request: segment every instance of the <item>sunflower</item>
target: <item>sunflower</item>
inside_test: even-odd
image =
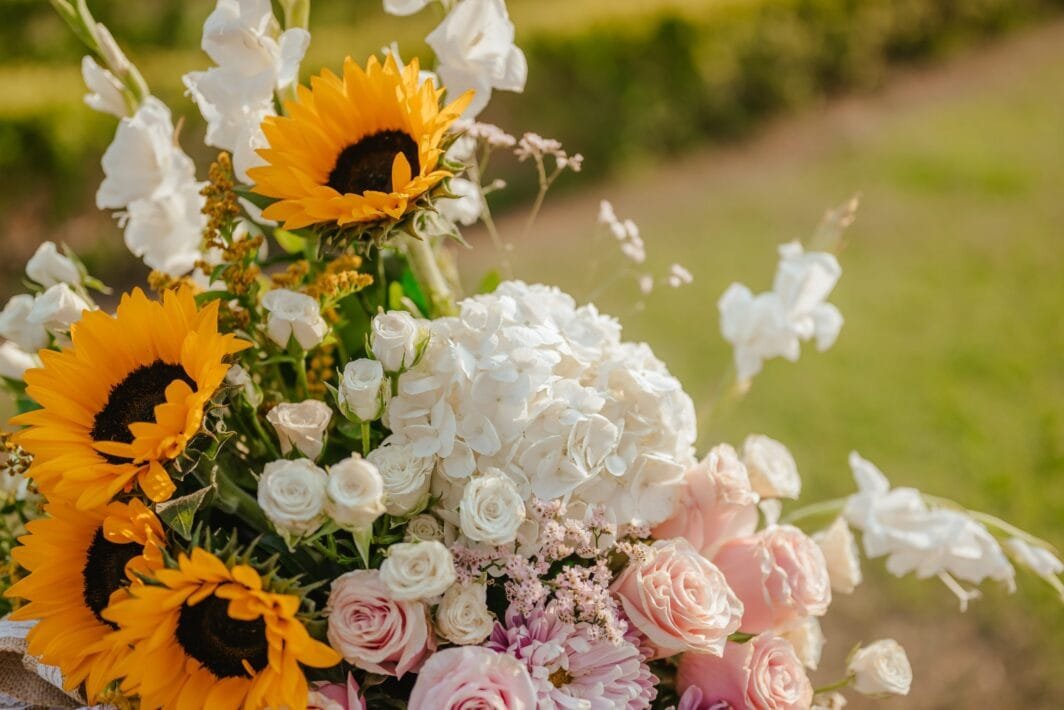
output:
[[[198,310],[190,287],[165,293],[162,302],[152,301],[139,290],[124,295],[114,317],[101,311],[88,312],[71,329],[72,346],[62,351],[41,351],[42,368],[26,372],[27,393],[42,408],[16,417],[14,423],[29,427],[16,435],[16,442],[35,457],[28,473],[47,497],[75,500],[80,509],[98,508],[135,481],[153,502],[168,500],[176,487],[161,463],[179,456],[201,427],[205,405],[218,388],[228,369],[225,358],[250,344],[217,331],[218,301]]]
[[[246,564],[229,567],[216,556],[198,547],[190,555],[180,555],[177,568],[160,570],[154,575],[160,585],[144,585],[130,590],[129,598],[109,606],[105,616],[120,626],[113,639],[133,648],[117,669],[124,677],[122,691],[140,694],[142,707],[180,708],[306,708],[308,684],[299,664],[320,668],[336,665],[341,659],[336,651],[311,637],[296,616],[301,601],[298,596],[265,592],[260,574]]]
[[[40,620],[28,633],[28,652],[48,664],[58,666],[63,672],[66,688],[70,690],[85,682],[88,698],[93,701],[115,676],[111,669],[127,651],[126,647],[105,642],[116,626],[101,615],[109,603],[125,596],[130,585],[140,585],[138,574],[150,575],[163,564],[162,550],[164,534],[160,521],[141,501],[133,500],[126,504],[117,502],[93,511],[80,511],[67,502],[51,502],[44,507],[49,516],[27,523],[28,534],[20,538],[21,545],[12,552],[13,559],[31,573],[6,591],[6,596],[23,598],[28,602],[10,615],[13,620]]]
[[[365,71],[349,57],[345,60],[342,78],[327,70],[311,79],[311,88],[298,87],[298,101],[286,104],[287,117],[268,116],[261,127],[270,147],[257,151],[267,165],[248,170],[256,193],[279,200],[263,210],[263,217],[284,221],[285,229],[296,229],[313,224],[331,222],[341,226],[387,218],[399,219],[414,200],[452,173],[439,168],[443,136],[472,100],[471,91],[441,109],[442,89],[436,89],[431,81],[420,81],[417,59],[402,68],[390,54],[383,64],[370,57]]]

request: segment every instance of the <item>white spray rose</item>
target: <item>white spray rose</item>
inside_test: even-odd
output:
[[[267,413],[267,419],[274,427],[278,435],[283,453],[287,454],[294,448],[310,459],[316,459],[323,449],[325,432],[331,418],[332,412],[331,408],[323,402],[315,400],[306,400],[299,403],[280,403]]]
[[[409,600],[431,599],[444,593],[456,581],[456,572],[451,554],[443,544],[437,541],[427,541],[412,543],[396,543],[388,548],[388,555],[382,564],[380,570],[380,578],[390,590],[394,599],[402,601]]]
[[[495,620],[486,603],[486,585],[471,583],[469,584],[454,584],[446,592],[437,610],[436,622],[438,630],[443,637],[457,645],[473,645],[480,644],[491,634]]]
[[[299,345],[305,350],[309,350],[321,342],[328,331],[328,326],[322,317],[318,301],[310,296],[285,289],[274,289],[265,294],[262,299],[262,306],[270,313],[267,325],[267,333],[271,340],[283,348],[287,347],[290,338],[294,336]]]
[[[35,298],[30,294],[19,294],[11,298],[0,313],[0,335],[19,346],[24,351],[34,353],[48,344],[49,338],[47,331],[40,323],[30,320],[29,315],[33,309]]]
[[[258,503],[267,517],[284,536],[299,536],[311,533],[318,529],[324,520],[328,475],[308,459],[292,460],[279,460],[266,464],[258,486]]]
[[[40,245],[26,265],[26,274],[30,279],[47,288],[62,283],[74,285],[81,283],[81,275],[77,267],[69,257],[60,253],[54,243],[49,240]]]
[[[505,545],[513,542],[525,517],[525,505],[517,488],[511,480],[499,471],[490,471],[488,474],[471,480],[465,488],[460,507],[460,526],[463,533],[468,538],[491,545]]]
[[[782,443],[763,435],[749,435],[743,444],[743,461],[747,469],[753,490],[764,498],[785,498],[798,499],[801,489],[801,480],[795,460],[787,448]]]
[[[49,288],[35,299],[33,307],[28,316],[29,321],[40,325],[51,332],[64,332],[69,331],[71,325],[80,320],[84,311],[93,309],[80,295],[75,292],[65,283],[59,283]]]
[[[415,360],[420,333],[418,324],[410,314],[404,311],[390,311],[376,316],[372,321],[371,342],[371,349],[376,358],[388,372],[396,372],[413,364]]]
[[[857,650],[849,661],[848,672],[854,676],[854,688],[859,692],[866,695],[908,695],[912,680],[912,670],[906,654],[902,646],[892,639],[883,639]]]
[[[0,376],[17,381],[23,381],[26,369],[40,367],[40,361],[36,356],[26,352],[20,348],[13,342],[8,341],[0,344]]]
[[[380,475],[374,465],[356,454],[329,467],[328,474],[326,512],[333,521],[342,528],[353,531],[368,529],[385,510],[383,503],[384,489]]]
[[[819,664],[826,639],[823,633],[819,622],[816,617],[809,616],[802,619],[792,626],[780,632],[781,636],[791,644],[798,658],[804,666],[811,670],[816,670]]]
[[[366,458],[378,468],[383,480],[386,494],[385,501],[388,514],[396,516],[404,515],[419,507],[425,500],[429,492],[434,462],[432,458],[420,457],[414,455],[411,445],[406,444],[387,443],[370,452]]]
[[[438,519],[434,516],[430,514],[420,514],[410,519],[406,527],[405,542],[426,541],[443,541],[443,529]]]
[[[89,92],[84,97],[85,104],[94,110],[103,113],[110,114],[118,118],[123,118],[129,115],[129,107],[126,102],[122,83],[109,71],[103,68],[90,56],[85,56],[82,61],[82,76]]]
[[[855,538],[844,518],[839,517],[826,529],[817,533],[812,536],[824,554],[833,591],[849,594],[853,592],[862,580],[859,552]]]
[[[351,413],[363,421],[372,421],[380,416],[383,401],[388,391],[384,386],[386,384],[383,367],[379,361],[365,358],[349,362],[344,369],[339,388],[339,403],[342,411]]]

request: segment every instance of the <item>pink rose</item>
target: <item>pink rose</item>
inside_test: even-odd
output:
[[[526,666],[511,656],[484,647],[463,646],[447,648],[431,656],[419,672],[408,703],[408,710],[470,710],[479,709],[535,710],[536,706],[536,692]]]
[[[789,643],[781,638],[769,635],[761,635],[744,644],[728,643],[721,657],[692,653],[684,654],[680,662],[677,677],[677,688],[687,700],[688,705],[680,704],[686,710],[708,710],[712,708],[748,708],[752,710],[807,710],[812,704],[813,688],[800,661]]]
[[[757,504],[759,497],[753,491],[744,465],[731,445],[721,444],[710,451],[704,459],[686,472],[679,501],[672,516],[652,530],[652,535],[658,539],[683,537],[705,556],[711,558],[719,546],[727,539],[752,534],[756,529],[758,518]]]
[[[395,601],[376,570],[359,570],[344,574],[333,582],[327,607],[329,613],[327,634],[330,645],[344,656],[345,660],[359,668],[375,673],[400,677],[410,671],[416,671],[428,653],[435,649],[435,639],[430,630],[427,607],[419,601]]]
[[[761,633],[802,617],[824,615],[831,601],[830,581],[824,556],[818,545],[804,533],[792,526],[773,526],[748,537],[731,540],[724,544],[713,559],[727,579],[729,585],[743,602],[744,610],[741,629],[747,633]]]
[[[312,684],[307,703],[307,710],[366,710],[366,701],[359,696],[360,686],[349,671],[346,684],[317,682]]]
[[[613,584],[611,590],[619,599],[628,618],[647,638],[655,653],[655,658],[664,658],[687,650],[720,655],[729,635],[738,629],[743,611],[741,602],[728,586],[724,576],[714,565],[703,557],[684,539],[658,540],[650,547],[646,560],[633,559]]]

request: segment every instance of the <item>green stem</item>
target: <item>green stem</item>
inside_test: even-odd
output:
[[[832,515],[837,515],[843,511],[847,498],[844,497],[820,502],[808,505],[790,512],[782,518],[780,522],[784,524],[793,524],[797,521],[817,516]]]
[[[367,457],[371,450],[370,426],[369,422],[361,422],[361,433],[362,453],[363,457]]]
[[[853,682],[854,678],[851,674],[843,679],[827,685],[819,687],[814,690],[814,694],[820,694],[842,689],[848,687]]]
[[[414,275],[428,296],[436,316],[445,316],[457,314],[453,291],[440,269],[435,252],[427,237],[420,239],[409,234],[403,234],[398,241],[406,253]]]

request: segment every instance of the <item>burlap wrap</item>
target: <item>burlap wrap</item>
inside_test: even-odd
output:
[[[33,657],[26,655],[26,636],[34,622],[17,622],[0,618],[0,708],[6,709],[39,708],[79,708],[85,705],[76,695],[68,694],[62,690],[62,677],[58,668],[41,664]]]

